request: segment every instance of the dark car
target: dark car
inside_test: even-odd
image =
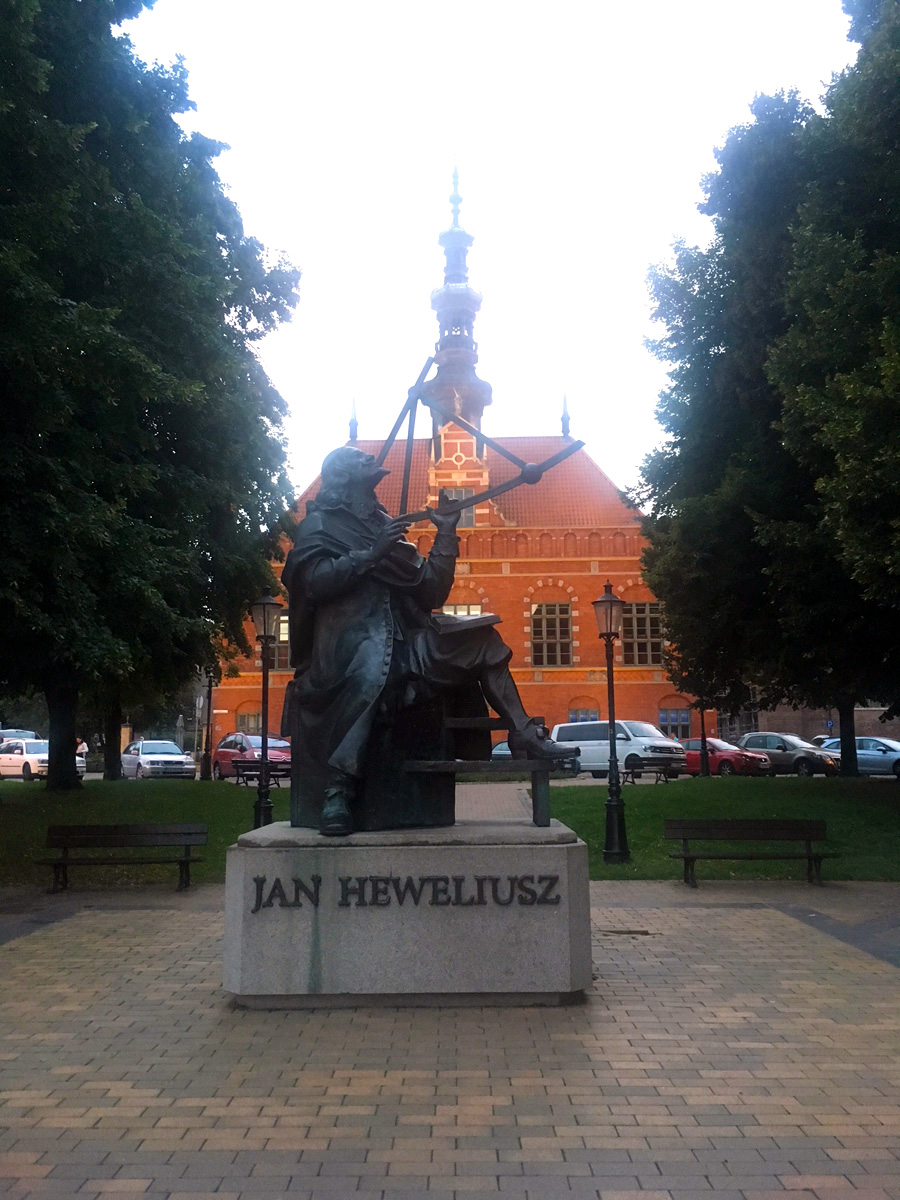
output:
[[[261,757],[262,736],[258,734],[250,734],[240,731],[227,734],[214,750],[212,758],[212,773],[215,780],[231,777],[235,775],[233,764],[234,759],[257,759]],[[289,742],[276,735],[269,733],[268,738],[268,761],[279,764],[290,763],[291,757],[291,747]]]
[[[718,738],[708,737],[707,744],[710,775],[728,776],[737,774],[746,775],[768,775],[773,771],[767,754],[745,749]],[[696,776],[700,775],[700,759],[701,739],[697,738],[681,740],[686,752],[686,771],[688,775]]]
[[[821,749],[795,735],[775,732],[756,732],[743,735],[737,743],[740,748],[765,753],[771,761],[773,774],[796,774],[800,776],[810,776],[815,774],[836,775],[840,767],[840,756],[833,751]]]

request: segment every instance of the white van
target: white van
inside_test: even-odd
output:
[[[686,754],[680,743],[670,740],[657,726],[641,721],[616,721],[617,756],[620,770],[665,770],[669,776],[674,777],[686,770]],[[553,728],[551,736],[554,741],[565,743],[576,743],[580,748],[580,769],[591,773],[594,778],[607,778],[609,762],[609,724],[605,720],[560,724]]]

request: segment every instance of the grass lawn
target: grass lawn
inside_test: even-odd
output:
[[[662,840],[664,817],[788,817],[825,819],[828,832],[827,849],[842,856],[824,863],[825,880],[858,879],[900,881],[900,785],[891,780],[789,779],[683,780],[667,785],[624,788],[631,863],[607,867],[603,862],[605,785],[552,787],[552,815],[575,829],[590,847],[592,878],[679,879],[682,865],[667,856],[677,845]],[[33,884],[50,887],[51,870],[32,861],[45,855],[46,828],[52,824],[203,822],[209,826],[209,845],[200,851],[205,861],[191,871],[196,883],[223,881],[225,849],[251,825],[255,789],[226,784],[172,780],[112,782],[88,781],[78,793],[48,794],[42,784],[0,783],[0,885]],[[72,870],[72,886],[81,889],[150,882],[176,888],[177,868],[170,866]],[[698,878],[805,879],[805,863],[698,863]],[[272,790],[276,821],[288,818],[289,792],[286,788]]]
[[[551,788],[551,815],[576,830],[589,846],[592,879],[680,879],[682,862],[668,858],[670,850],[680,850],[680,844],[663,840],[663,824],[666,817],[701,818],[790,818],[826,820],[828,840],[825,849],[841,856],[823,863],[824,880],[873,880],[900,881],[900,786],[895,780],[779,777],[772,779],[739,778],[679,780],[668,785],[626,786],[623,790],[631,862],[621,865],[605,865],[602,856],[605,828],[606,785]],[[699,883],[704,879],[805,879],[806,862],[699,862],[696,869]],[[736,848],[750,851],[756,847],[751,842]],[[725,851],[726,846],[709,846],[715,852]]]
[[[183,823],[197,822],[209,825],[209,846],[194,849],[205,861],[191,870],[192,883],[223,881],[225,850],[241,833],[252,827],[256,787],[184,780],[132,780],[113,783],[88,780],[77,793],[48,793],[42,783],[3,782],[0,786],[0,885],[29,883],[49,886],[52,874],[50,866],[35,866],[34,858],[48,856],[45,844],[47,826],[67,824]],[[178,868],[171,865],[158,867],[73,868],[69,882],[74,889],[131,883],[156,883],[177,886]],[[272,788],[275,820],[287,820],[289,815],[289,788]]]

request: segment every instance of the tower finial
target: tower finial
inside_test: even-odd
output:
[[[561,420],[562,428],[562,435],[567,438],[570,436],[569,431],[570,422],[566,395],[564,395],[563,400],[562,416]]]
[[[459,210],[462,199],[458,191],[458,169],[454,166],[453,177],[453,191],[450,197],[450,201],[452,209],[453,217],[451,228],[459,228]]]
[[[351,414],[349,425],[349,439],[351,443],[355,443],[357,441],[358,431],[358,425],[356,412],[355,397],[352,401]]]

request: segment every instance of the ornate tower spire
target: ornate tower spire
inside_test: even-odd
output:
[[[480,427],[483,409],[491,403],[491,386],[476,376],[477,348],[473,335],[475,317],[481,306],[481,295],[468,285],[467,253],[474,239],[459,225],[459,210],[462,199],[458,191],[458,172],[454,170],[451,198],[452,224],[438,239],[445,253],[444,285],[431,293],[431,304],[437,315],[440,333],[434,356],[438,368],[437,375],[423,386],[422,398],[426,404],[436,404],[445,412],[460,416],[471,424]],[[434,409],[435,420],[443,424],[441,415]]]
[[[349,441],[354,444],[357,441],[358,433],[358,426],[355,401],[355,397],[352,401],[350,421],[349,422]]]
[[[567,404],[567,398],[564,394],[561,422],[562,428],[562,435],[567,438],[570,436],[569,430],[570,422]]]

